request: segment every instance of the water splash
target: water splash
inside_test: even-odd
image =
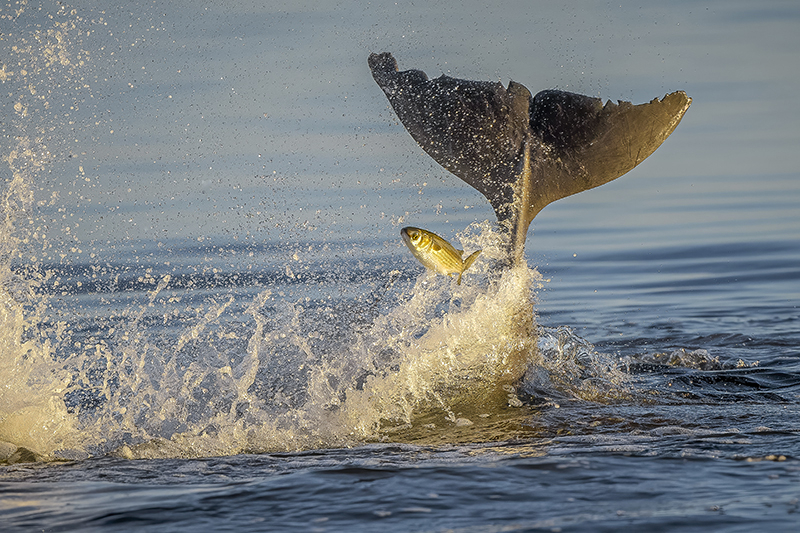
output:
[[[541,328],[538,341],[540,358],[531,362],[522,381],[521,391],[535,401],[585,400],[605,403],[631,398],[631,381],[627,373],[623,372],[616,358],[611,355],[597,352],[591,344],[576,334],[568,327],[563,326],[555,328]]]
[[[389,286],[365,298],[324,304],[319,302],[290,302],[266,290],[255,296],[245,312],[253,321],[236,325],[220,323],[222,305],[209,311],[219,335],[239,339],[232,365],[224,365],[207,335],[192,350],[193,363],[180,367],[178,352],[167,366],[150,369],[142,365],[142,353],[155,347],[138,340],[129,344],[132,355],[137,354],[141,363],[135,369],[129,364],[121,385],[102,411],[116,414],[117,420],[92,418],[92,427],[103,427],[102,434],[120,433],[120,439],[130,441],[135,427],[140,445],[125,444],[116,452],[128,457],[216,454],[345,446],[382,439],[399,426],[412,425],[434,412],[440,424],[456,427],[471,424],[470,418],[509,406],[508,388],[520,379],[537,348],[532,319],[531,286],[539,281],[536,272],[525,268],[499,274],[492,280],[486,264],[475,272],[486,277],[483,283],[454,285],[449,278],[421,276],[412,286],[401,284],[391,272],[387,276]],[[172,351],[151,352],[148,361],[160,361]],[[131,414],[127,398],[137,398],[138,415]],[[165,383],[171,383],[167,397],[158,397]],[[157,375],[157,380],[142,384],[142,376]],[[198,350],[206,349],[202,363]],[[111,373],[122,376],[122,367]],[[156,410],[154,404],[170,407]]]
[[[503,257],[503,239],[488,222],[473,224],[458,236],[463,247],[484,250],[459,287],[452,279],[421,273],[413,280],[405,273],[384,267],[373,281],[357,277],[358,266],[347,263],[316,281],[304,282],[285,264],[265,287],[248,284],[248,264],[224,277],[210,276],[201,283],[185,283],[166,260],[163,264],[114,265],[111,257],[75,265],[53,250],[51,231],[36,215],[37,206],[58,204],[58,194],[48,192],[44,177],[53,161],[66,156],[64,137],[72,128],[70,113],[53,113],[53,98],[71,98],[85,88],[88,54],[81,50],[81,18],[65,8],[55,17],[14,38],[14,67],[2,65],[3,83],[11,83],[17,135],[2,157],[11,171],[0,196],[0,370],[0,439],[6,448],[33,450],[32,457],[75,458],[111,453],[124,457],[189,457],[344,446],[379,440],[403,440],[454,441],[457,431],[471,440],[503,438],[512,434],[502,421],[516,418],[526,405],[562,398],[604,400],[622,382],[614,366],[566,329],[552,333],[537,327],[533,308],[541,279],[537,271],[522,265],[510,270],[496,268]],[[486,422],[500,421],[485,435],[476,429]],[[80,247],[66,225],[60,236]],[[334,259],[323,254],[319,261],[329,270]]]
[[[37,180],[53,157],[48,146],[58,134],[57,129],[69,114],[59,115],[53,111],[53,88],[68,91],[71,86],[84,86],[79,80],[86,54],[74,45],[80,34],[79,19],[72,18],[62,9],[45,24],[35,24],[30,32],[4,35],[10,54],[0,66],[0,80],[11,100],[8,109],[13,135],[8,146],[4,146],[2,158],[11,173],[0,192],[0,347],[0,373],[4,379],[0,391],[0,440],[46,452],[56,449],[75,446],[75,419],[64,405],[63,394],[70,380],[55,361],[55,346],[37,337],[37,324],[52,303],[37,290],[48,277],[35,269],[40,255],[47,247],[43,229],[31,212],[49,200],[36,200]],[[15,20],[28,16],[26,2],[21,2],[13,10],[7,5],[3,17]]]

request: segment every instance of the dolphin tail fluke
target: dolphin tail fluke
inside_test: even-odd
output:
[[[431,80],[419,70],[399,71],[391,53],[370,54],[368,62],[374,78],[386,95],[402,123],[422,148],[442,166],[483,194],[493,207],[500,223],[510,234],[510,253],[514,260],[522,259],[529,224],[545,206],[559,199],[602,185],[630,171],[660,146],[676,127],[692,101],[682,90],[639,106],[624,102],[602,104],[600,99],[557,90],[545,90],[533,96],[524,86],[513,81],[506,87],[499,83],[461,80],[444,76]]]

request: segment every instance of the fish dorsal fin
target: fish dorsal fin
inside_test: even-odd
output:
[[[515,259],[521,259],[528,227],[533,218],[549,203],[608,182],[628,172],[648,156],[672,133],[692,101],[682,90],[639,106],[624,102],[603,104],[600,99],[556,90],[541,91],[534,98],[524,85],[511,81],[506,89],[501,83],[461,80],[445,76],[431,80],[420,70],[399,71],[392,54],[371,54],[368,61],[374,78],[386,95],[404,126],[425,151],[445,168],[483,194],[493,207],[499,221],[511,234],[511,253]]]

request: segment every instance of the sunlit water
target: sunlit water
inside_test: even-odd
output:
[[[0,474],[0,517],[4,530],[352,530],[441,531],[796,530],[800,507],[800,245],[798,174],[790,170],[793,154],[774,137],[760,170],[729,167],[712,147],[728,115],[705,111],[725,101],[702,102],[709,85],[681,87],[696,101],[672,139],[648,161],[654,175],[634,175],[548,207],[536,220],[528,242],[528,264],[509,271],[497,268],[502,244],[483,200],[429,161],[395,122],[368,75],[365,50],[386,44],[373,28],[394,8],[350,9],[348,38],[336,42],[338,17],[322,20],[312,8],[260,10],[243,6],[207,21],[197,12],[182,29],[163,24],[162,17],[181,20],[177,12],[139,14],[85,7],[36,9],[24,3],[3,5],[4,159],[0,238]],[[459,287],[453,279],[426,274],[402,245],[398,229],[409,222],[435,230],[467,251],[484,250]],[[337,78],[336,61],[294,74],[295,50],[317,52],[311,27],[359,59]],[[247,73],[279,64],[281,84],[269,89],[260,127],[245,101],[263,77]],[[790,140],[798,137],[768,114],[747,145],[758,155],[769,126]],[[638,35],[645,16],[619,27],[605,11],[592,36],[611,28]],[[583,62],[566,44],[572,67],[553,83],[582,83]],[[317,96],[293,102],[282,89],[314,86]],[[268,40],[274,53],[253,58],[259,47],[237,45],[238,40]],[[433,34],[427,24],[403,11],[407,29],[419,25],[422,42]],[[748,26],[797,13],[775,6]],[[337,85],[326,98],[316,68]],[[202,61],[192,58],[198,42],[212,43]],[[693,153],[681,135],[706,143]],[[218,33],[195,42],[193,28]],[[559,34],[584,28],[562,20]],[[673,29],[677,56],[684,30]],[[710,157],[729,170],[714,174]],[[693,162],[682,167],[678,145]],[[496,68],[516,70],[505,58]],[[654,20],[676,22],[659,11]]]

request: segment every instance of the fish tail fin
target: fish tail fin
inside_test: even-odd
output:
[[[467,270],[474,262],[480,254],[481,254],[482,250],[478,250],[474,252],[464,260],[464,267],[462,271],[462,272]]]
[[[463,268],[459,274],[457,281],[456,283],[460,285],[462,273],[467,270],[475,261],[480,254],[481,254],[482,250],[477,250],[465,259],[463,264]]]

